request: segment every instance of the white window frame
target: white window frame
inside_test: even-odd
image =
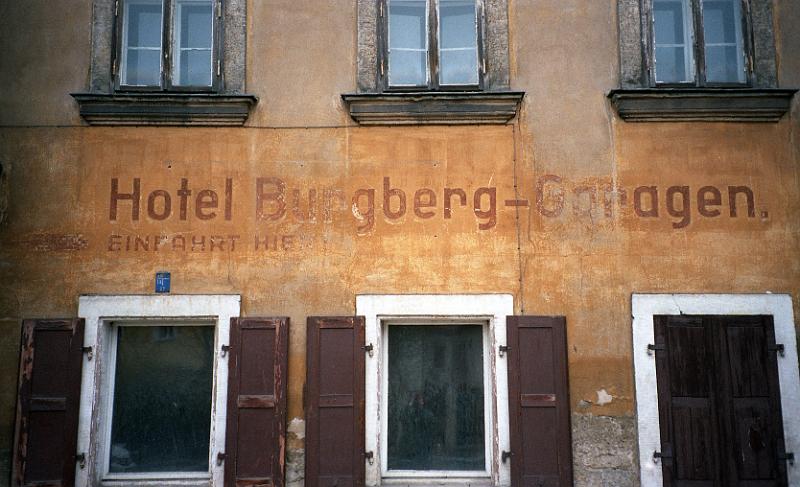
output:
[[[769,315],[773,317],[776,342],[785,345],[784,355],[778,357],[778,370],[786,452],[800,453],[800,417],[797,407],[800,402],[800,372],[798,368],[798,354],[791,295],[783,294],[634,294],[632,298],[634,371],[641,487],[663,487],[662,464],[654,460],[653,453],[661,450],[660,429],[655,358],[646,346],[654,343],[654,326],[653,317],[657,315]],[[787,464],[788,485],[800,485],[800,464]]]
[[[91,347],[91,354],[85,353],[82,373],[77,452],[85,454],[85,467],[76,469],[76,487],[90,487],[98,485],[150,486],[222,486],[224,481],[224,464],[216,461],[218,454],[225,452],[225,429],[226,423],[228,366],[227,355],[220,352],[222,344],[229,344],[230,324],[231,318],[240,316],[240,295],[117,295],[113,296],[80,296],[78,316],[85,319],[84,346]],[[215,326],[214,361],[214,378],[209,455],[209,474],[165,473],[104,476],[107,470],[107,458],[111,413],[108,405],[113,394],[109,386],[113,381],[114,348],[113,322],[162,325],[165,321],[183,324],[206,324]]]
[[[365,436],[366,451],[373,451],[374,462],[366,464],[366,486],[393,485],[422,485],[434,481],[439,485],[460,485],[504,487],[510,485],[510,464],[501,462],[500,451],[510,451],[507,367],[505,357],[500,357],[498,347],[506,344],[506,317],[514,314],[513,296],[509,294],[481,294],[417,295],[360,295],[356,297],[356,314],[365,317],[365,344],[373,344],[373,354],[366,359],[365,376]],[[488,472],[476,478],[454,477],[451,472],[418,472],[402,477],[384,476],[386,456],[384,431],[385,415],[384,399],[386,354],[384,340],[385,323],[413,322],[427,324],[486,323],[485,358],[488,362],[488,388],[484,391],[489,404],[485,411],[488,428],[485,432],[486,436]]]

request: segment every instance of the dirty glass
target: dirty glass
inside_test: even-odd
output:
[[[214,326],[122,326],[118,328],[109,467],[110,473],[175,472],[208,472],[208,466],[212,394]]]
[[[708,82],[727,83],[745,83],[743,42],[742,41],[741,0],[704,0],[702,4],[703,8],[703,18],[706,68],[706,78]]]
[[[123,51],[122,84],[132,86],[160,86],[161,64],[162,26],[163,5],[161,0],[132,0],[124,3],[123,36]]]
[[[177,57],[176,62],[177,73],[176,84],[186,86],[210,86],[212,81],[212,38],[213,34],[212,5],[212,0],[178,0],[174,19],[175,23],[174,28],[175,33]]]
[[[676,83],[693,81],[694,77],[693,68],[694,63],[693,50],[693,33],[690,0],[653,0],[655,67],[656,81],[660,83]]]
[[[427,53],[428,49],[427,34],[427,0],[388,0],[389,18],[389,84],[395,86],[419,86],[426,85],[428,81],[427,68]]]
[[[439,0],[439,23],[440,83],[448,85],[473,85],[478,84],[478,60],[477,41],[476,4],[475,0]]]
[[[390,325],[388,329],[388,469],[395,470],[483,471],[485,467],[484,403],[482,325]]]

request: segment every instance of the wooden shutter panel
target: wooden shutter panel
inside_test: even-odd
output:
[[[70,487],[74,485],[81,379],[84,321],[80,319],[50,319],[46,320],[25,320],[23,324],[22,349],[20,362],[19,385],[12,482],[13,486],[29,486]]]
[[[510,348],[508,355],[510,427],[512,455],[511,460],[511,485],[521,487],[537,486],[550,487],[566,487],[572,485],[572,459],[566,337],[566,323],[563,317],[509,316],[507,320],[507,343]]]
[[[364,485],[365,471],[365,454],[364,411],[365,383],[364,317],[308,317],[307,362],[306,457],[305,487],[359,487]]]
[[[284,468],[288,355],[289,318],[232,318],[229,354],[229,372],[226,438],[225,483],[226,487],[243,486],[263,486],[280,487],[284,485]]]

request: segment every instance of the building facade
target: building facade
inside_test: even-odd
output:
[[[800,6],[793,0],[123,0],[37,1],[0,3],[0,265],[0,485],[153,486],[355,486],[402,485],[539,486],[800,485],[800,388],[795,317],[800,310],[800,102]]]

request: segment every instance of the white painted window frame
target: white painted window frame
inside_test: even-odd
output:
[[[784,344],[785,348],[784,356],[778,356],[778,370],[786,452],[800,453],[800,417],[797,406],[800,402],[800,372],[798,368],[798,354],[791,295],[783,294],[634,294],[632,298],[633,332],[633,351],[635,378],[638,439],[641,487],[663,487],[662,464],[654,460],[653,453],[661,450],[661,445],[655,360],[646,345],[654,343],[654,315],[769,315],[773,317],[776,342]],[[800,464],[787,464],[788,485],[800,485]]]
[[[509,294],[478,294],[416,295],[360,295],[356,297],[356,314],[365,317],[365,344],[373,344],[373,354],[366,357],[365,382],[366,450],[374,453],[374,462],[366,465],[366,486],[376,486],[397,484],[412,485],[435,481],[439,486],[451,482],[455,485],[487,485],[501,487],[510,486],[510,464],[501,462],[500,451],[510,451],[507,364],[505,357],[500,357],[498,347],[506,344],[506,317],[514,314],[513,296]],[[383,476],[386,454],[384,446],[383,431],[384,416],[382,395],[385,358],[384,343],[384,322],[406,321],[410,319],[435,324],[457,321],[464,322],[487,322],[487,352],[490,388],[485,393],[493,399],[486,413],[490,427],[487,432],[490,476],[471,479],[461,478],[433,477],[437,472],[427,472],[425,476],[395,478]]]
[[[222,486],[224,481],[224,463],[217,464],[217,454],[225,452],[225,434],[227,402],[228,360],[220,352],[222,344],[229,344],[230,319],[240,315],[240,295],[116,295],[112,296],[80,296],[78,317],[85,318],[84,347],[92,347],[91,360],[89,354],[84,354],[82,376],[78,436],[78,452],[86,455],[85,466],[76,470],[76,487],[92,487],[96,485],[155,486]],[[107,407],[109,393],[108,386],[113,357],[111,334],[112,322],[146,322],[152,320],[154,325],[172,321],[213,324],[215,328],[214,398],[212,406],[211,435],[209,450],[209,462],[210,472],[199,477],[195,474],[150,474],[121,479],[103,479],[105,463],[104,456],[107,451],[107,428],[110,412]]]

